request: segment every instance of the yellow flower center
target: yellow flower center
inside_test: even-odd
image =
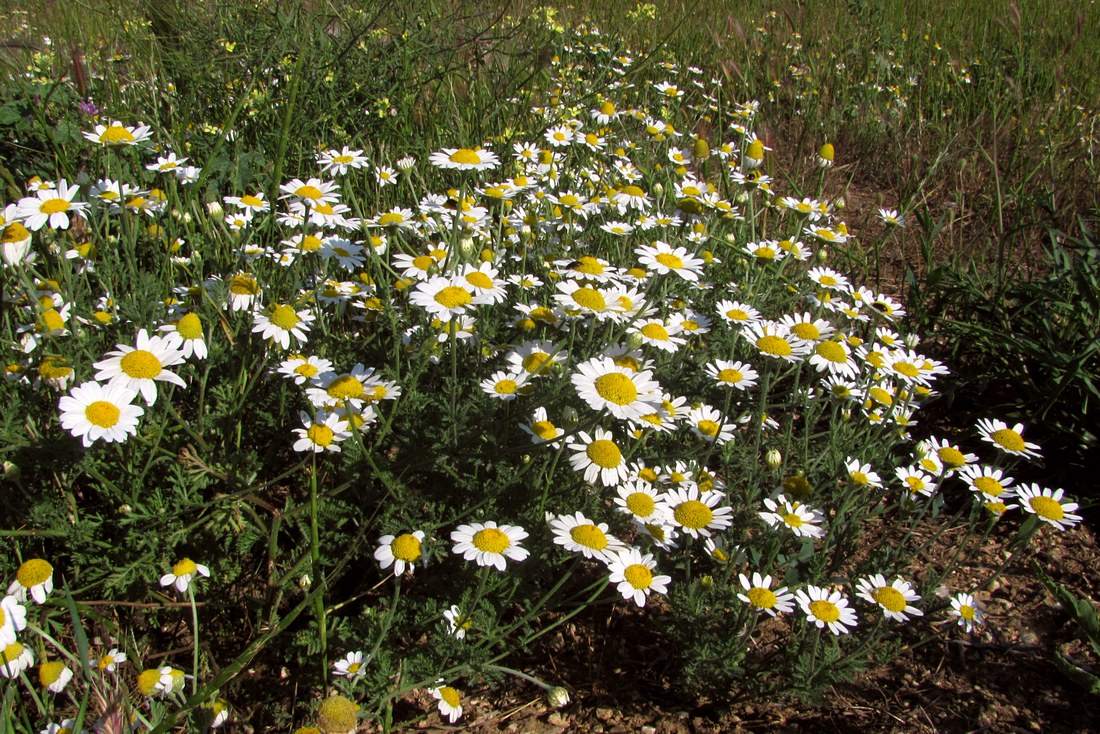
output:
[[[831,363],[842,364],[847,362],[847,354],[844,349],[838,342],[832,341],[824,341],[815,345],[815,353]]]
[[[557,435],[557,428],[551,421],[537,421],[531,426],[532,432],[542,440],[553,440]]]
[[[125,354],[120,361],[120,367],[127,376],[138,379],[153,379],[162,372],[162,366],[158,358],[151,351],[138,349]]]
[[[713,437],[717,436],[721,428],[720,424],[712,420],[705,419],[700,421],[696,425],[697,429],[705,436]]]
[[[957,448],[946,446],[939,449],[937,452],[939,459],[947,466],[953,468],[963,466],[966,462],[964,455]]]
[[[814,323],[804,322],[793,325],[790,331],[800,338],[807,341],[815,341],[821,337],[821,331]]]
[[[293,372],[307,378],[315,376],[320,370],[314,365],[307,362],[301,364],[294,368]]]
[[[335,435],[331,428],[327,425],[322,423],[314,423],[306,430],[306,435],[316,446],[326,447],[332,444]]]
[[[246,275],[237,275],[230,279],[230,293],[237,295],[255,295],[259,293],[259,287],[256,279]]]
[[[65,323],[62,316],[56,309],[51,308],[42,313],[41,319],[45,330],[50,332],[65,329]]]
[[[748,320],[749,316],[747,312],[741,309],[735,309],[737,308],[726,311],[726,317],[733,321],[744,321]]]
[[[553,364],[549,354],[539,351],[530,354],[523,358],[521,363],[525,371],[532,374],[539,372],[548,368]]]
[[[485,528],[473,534],[472,543],[478,550],[488,553],[499,554],[511,546],[511,541],[506,533],[497,528]]]
[[[421,555],[421,542],[414,534],[404,534],[397,537],[391,544],[391,551],[396,559],[412,563],[420,559]]]
[[[1041,518],[1049,520],[1058,521],[1062,519],[1065,513],[1060,503],[1056,500],[1050,497],[1040,495],[1030,498],[1029,503],[1032,508]]]
[[[172,567],[172,572],[177,578],[194,574],[197,570],[197,565],[190,559],[186,557],[182,559]]]
[[[390,212],[384,214],[379,217],[378,222],[379,226],[395,226],[404,223],[406,220],[403,214],[399,212]]]
[[[781,337],[772,335],[764,335],[756,341],[756,345],[760,351],[766,354],[779,357],[785,357],[791,355],[792,351],[792,347],[786,340]]]
[[[354,156],[345,154],[333,156],[333,162],[340,164],[346,164],[350,163],[354,161]]]
[[[160,673],[158,669],[149,669],[141,672],[138,677],[137,682],[138,688],[141,693],[146,696],[152,695],[155,691],[160,679]]]
[[[998,496],[1003,492],[1004,488],[1000,482],[990,477],[983,476],[975,479],[973,483],[976,488],[984,494],[994,497]]]
[[[471,149],[461,148],[449,156],[449,160],[453,163],[465,166],[474,166],[480,164],[482,160],[478,152]]]
[[[670,269],[676,270],[683,267],[683,260],[674,254],[662,252],[655,256],[655,260],[659,263]]]
[[[811,612],[815,618],[827,624],[835,622],[840,619],[840,609],[834,604],[826,600],[815,600],[810,603],[809,607]]]
[[[626,498],[625,504],[627,508],[635,515],[642,518],[649,517],[655,510],[656,504],[651,496],[643,492],[634,492]]]
[[[674,518],[680,525],[687,529],[698,530],[706,527],[713,520],[713,511],[703,502],[696,500],[687,500],[677,505],[674,511]]]
[[[602,375],[596,379],[594,384],[597,394],[606,401],[618,405],[629,405],[637,399],[638,392],[634,383],[627,375],[616,372]]]
[[[288,305],[283,304],[275,307],[270,317],[270,322],[288,332],[298,326],[300,319],[294,308]]]
[[[40,376],[45,379],[61,379],[67,377],[72,374],[73,370],[63,358],[57,357],[46,357],[39,366],[38,371]]]
[[[602,550],[608,546],[608,540],[606,535],[598,526],[591,524],[586,524],[575,527],[570,530],[570,536],[575,543],[594,550]]]
[[[720,370],[717,374],[719,381],[732,384],[738,383],[744,379],[744,376],[742,372],[735,369],[727,368]]]
[[[448,309],[460,308],[471,303],[472,297],[468,291],[458,286],[445,286],[433,297],[436,302]]]
[[[850,477],[855,484],[861,485],[865,485],[869,484],[869,478],[866,473],[858,470],[850,472]]]
[[[868,396],[871,397],[874,401],[887,406],[892,405],[893,401],[892,395],[886,390],[880,387],[872,387],[867,392]]]
[[[620,449],[613,441],[605,439],[598,439],[589,444],[586,448],[586,455],[593,463],[603,468],[617,468],[622,462],[622,455]]]
[[[1017,431],[1006,428],[992,432],[990,436],[997,445],[1008,451],[1022,452],[1026,450],[1026,445],[1021,435]]]
[[[101,141],[107,144],[125,144],[134,142],[135,139],[131,132],[124,127],[119,125],[112,125],[105,130],[101,136]]]
[[[572,296],[573,300],[581,306],[594,311],[600,311],[606,308],[606,300],[601,292],[593,288],[587,287],[582,287],[573,292]]]
[[[248,194],[240,197],[240,202],[245,205],[251,207],[263,207],[263,201],[256,196]]]
[[[323,194],[319,188],[311,185],[303,185],[294,192],[296,196],[304,199],[317,200],[322,198]]]
[[[643,198],[646,194],[643,189],[635,185],[626,185],[620,191],[625,195],[632,198]]]
[[[23,241],[30,236],[30,233],[21,222],[14,222],[4,228],[2,236],[0,236],[0,241],[7,244]]]
[[[518,384],[515,380],[506,378],[498,381],[494,386],[494,390],[497,394],[508,395],[514,394],[518,388]]]
[[[750,604],[755,607],[763,609],[772,609],[778,602],[777,596],[771,590],[761,587],[754,587],[747,592]]]
[[[439,695],[443,701],[453,708],[457,708],[461,702],[461,698],[459,692],[450,686],[444,686],[439,689]]]
[[[357,378],[352,375],[342,375],[332,381],[326,391],[329,396],[337,400],[342,400],[358,398],[363,395],[364,389],[362,384]]]
[[[40,206],[40,213],[53,214],[67,211],[70,207],[70,203],[62,198],[58,197],[44,200]]]
[[[64,663],[59,661],[43,662],[39,667],[39,678],[43,687],[48,687],[56,682],[60,677],[65,668]]]
[[[27,589],[32,588],[49,580],[53,572],[53,566],[48,562],[41,559],[29,559],[22,564],[17,571],[16,575],[16,579],[21,586]]]
[[[493,280],[486,274],[480,271],[473,271],[466,275],[465,280],[476,288],[485,289],[491,289],[495,286]]]
[[[873,592],[872,596],[882,607],[888,611],[898,613],[903,612],[908,604],[903,594],[892,586],[887,586],[878,588]]]
[[[643,336],[658,341],[666,341],[670,338],[668,332],[662,324],[656,323],[650,323],[643,326],[640,331]]]
[[[918,476],[910,476],[905,479],[906,483],[912,492],[919,492],[923,490],[925,486],[925,482]]]
[[[201,340],[203,336],[202,322],[196,313],[189,313],[182,316],[176,324],[176,332],[185,340]]]
[[[652,571],[645,564],[632,564],[624,569],[623,575],[625,579],[630,585],[636,589],[648,589],[651,585],[653,577]]]
[[[919,376],[920,372],[918,367],[908,362],[898,361],[893,363],[892,368],[895,371],[906,377],[915,378]]]
[[[605,271],[605,267],[599,260],[591,256],[582,256],[577,261],[581,264],[574,269],[577,271],[589,275],[600,275]]]
[[[120,416],[120,409],[112,403],[107,401],[96,401],[88,405],[85,411],[85,416],[90,423],[102,428],[110,428],[118,423]]]
[[[961,617],[969,621],[973,621],[976,617],[976,609],[969,605],[963,605],[959,606],[959,613]]]
[[[789,526],[796,529],[801,527],[804,523],[802,517],[796,513],[790,512],[783,515],[782,516],[783,521]]]

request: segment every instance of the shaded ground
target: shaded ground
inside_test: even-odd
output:
[[[949,621],[935,626],[942,636],[900,656],[885,668],[859,675],[853,683],[836,688],[821,705],[747,702],[726,706],[715,703],[699,705],[683,701],[667,679],[668,661],[660,650],[632,644],[619,630],[599,629],[594,620],[565,630],[568,640],[551,641],[531,659],[530,668],[571,684],[574,700],[561,710],[551,710],[536,686],[518,686],[484,698],[467,691],[464,718],[452,727],[433,715],[408,730],[527,734],[583,732],[666,734],[716,734],[720,732],[977,732],[1096,732],[1100,718],[1100,699],[1085,692],[1053,667],[1055,649],[1095,672],[1098,668],[1075,624],[1028,571],[1032,558],[1079,597],[1096,598],[1100,579],[1100,557],[1092,531],[1082,527],[1067,533],[1041,532],[1031,545],[1032,553],[1020,556],[989,589],[976,595],[989,612],[983,632],[967,637]],[[984,577],[1003,560],[1003,544],[992,540],[958,571],[957,582]],[[409,702],[422,710],[432,709],[431,701]],[[604,623],[619,627],[605,609]]]

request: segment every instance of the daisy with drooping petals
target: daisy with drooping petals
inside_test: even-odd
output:
[[[499,525],[494,521],[483,523],[475,523],[460,526],[449,535],[454,545],[453,552],[463,556],[465,560],[474,561],[480,566],[491,566],[503,572],[509,559],[520,563],[529,556],[530,552],[521,546],[520,542],[529,536],[521,526]]]
[[[186,593],[192,581],[196,575],[210,578],[210,571],[207,566],[197,563],[186,557],[173,565],[171,572],[162,576],[159,582],[161,586],[174,586],[180,594]]]
[[[734,388],[743,391],[755,386],[759,375],[749,364],[738,361],[717,360],[706,365],[706,374],[714,380],[721,386]]]
[[[529,380],[529,375],[525,372],[510,372],[499,370],[479,383],[483,392],[496,399],[504,401],[511,401],[524,392]]]
[[[825,518],[821,512],[804,505],[797,501],[791,501],[781,494],[773,499],[768,497],[764,501],[767,511],[757,513],[760,517],[773,528],[785,527],[798,537],[819,538],[825,536],[825,530],[820,526]]]
[[[568,551],[581,553],[585,558],[593,558],[607,562],[626,546],[609,533],[609,526],[605,523],[596,524],[589,520],[579,511],[571,515],[554,516],[549,522],[554,535],[553,542],[564,547]]]
[[[746,593],[737,593],[738,598],[752,607],[773,617],[779,614],[788,614],[794,610],[794,594],[789,592],[787,587],[783,586],[776,589],[771,588],[773,580],[770,575],[761,576],[760,572],[753,572],[751,580],[744,574],[739,575],[740,582]]]
[[[439,168],[464,171],[482,171],[496,168],[500,162],[499,157],[491,151],[479,147],[474,149],[466,148],[446,148],[432,153],[429,157],[429,162]]]
[[[157,396],[156,382],[169,382],[180,387],[187,387],[183,379],[165,368],[183,363],[185,359],[182,348],[182,340],[178,333],[170,332],[163,336],[149,336],[144,328],[137,333],[136,346],[117,344],[117,349],[107,353],[108,359],[93,364],[97,371],[95,380],[107,380],[110,386],[121,386],[139,391],[148,406],[154,404]]]
[[[1011,428],[1004,422],[997,419],[981,419],[978,423],[978,428],[982,439],[992,444],[1005,453],[1026,458],[1040,458],[1040,447],[1036,444],[1024,441],[1022,434],[1025,425],[1018,423]]]
[[[584,481],[593,484],[598,480],[603,486],[613,487],[627,480],[629,468],[621,450],[610,431],[597,427],[593,437],[583,431],[577,432],[575,441],[568,444],[569,449],[574,452],[570,457],[570,462],[574,470],[583,473]]]
[[[61,398],[59,402],[61,427],[71,432],[73,436],[81,438],[84,446],[89,448],[94,441],[101,439],[109,443],[126,441],[129,435],[136,434],[138,419],[145,413],[142,407],[132,404],[138,393],[136,389],[117,384],[113,385],[89,381],[73,388],[68,395]]]
[[[988,500],[1002,500],[1015,496],[1015,491],[1012,487],[1015,478],[1005,476],[1003,470],[977,464],[967,464],[960,468],[959,477],[973,490]]]
[[[342,450],[339,444],[351,435],[347,423],[335,412],[319,410],[314,417],[303,411],[299,414],[304,427],[293,429],[299,438],[293,445],[293,451],[321,453],[326,451],[340,453]]]
[[[309,309],[297,310],[292,305],[282,304],[277,304],[254,314],[254,322],[253,333],[261,333],[262,339],[269,339],[278,344],[285,350],[290,348],[290,339],[292,335],[300,345],[307,341],[306,333],[310,330],[308,324],[313,321],[315,317]]]
[[[795,592],[795,597],[810,622],[816,625],[819,629],[827,626],[834,635],[846,634],[857,625],[857,614],[848,604],[847,598],[839,591],[830,592],[827,588],[810,585]]]
[[[632,547],[618,552],[607,564],[610,573],[609,582],[617,585],[617,590],[626,600],[633,600],[637,606],[644,607],[649,594],[655,592],[659,594],[667,594],[667,586],[672,580],[670,576],[655,574],[656,562],[652,554],[643,554],[636,548]]]
[[[984,609],[971,594],[960,592],[951,598],[952,614],[957,617],[957,623],[968,633],[973,632],[974,628],[981,625],[984,621],[985,615]]]
[[[724,422],[724,418],[717,409],[707,405],[702,405],[689,410],[685,419],[686,423],[695,435],[707,442],[722,445],[732,440],[734,436],[735,424]]]
[[[460,607],[456,605],[452,605],[449,609],[444,611],[443,615],[448,629],[448,633],[457,639],[461,640],[465,638],[467,633],[473,626],[473,619],[462,614]]]
[[[150,126],[140,124],[135,126],[125,126],[119,121],[112,121],[109,125],[97,124],[92,132],[82,132],[83,137],[90,141],[106,146],[131,146],[147,141],[152,135]]]
[[[33,656],[31,650],[20,643],[16,641],[0,648],[0,676],[11,679],[16,678],[33,664]]]
[[[47,597],[53,590],[54,586],[52,564],[43,559],[33,558],[23,562],[17,570],[15,579],[8,589],[8,594],[13,595],[21,602],[26,601],[28,594],[36,604],[43,605]]]
[[[0,647],[4,647],[15,642],[17,633],[25,628],[27,623],[25,607],[20,604],[18,598],[14,595],[9,594],[0,601]]]
[[[301,385],[315,378],[332,370],[332,364],[329,360],[313,356],[299,355],[291,355],[287,360],[282,361],[277,371],[289,379],[293,380],[295,384]]]
[[[911,604],[920,601],[921,597],[915,593],[910,583],[899,578],[888,584],[881,573],[859,579],[857,586],[857,595],[870,603],[878,605],[886,617],[892,620],[900,622],[908,621],[909,616],[923,616],[923,612]]]
[[[463,712],[460,692],[450,686],[445,685],[427,689],[429,692],[438,702],[438,709],[441,717],[445,718],[452,724],[456,722],[461,717]]]
[[[66,666],[64,662],[60,661],[48,661],[39,665],[39,680],[43,687],[53,693],[61,693],[73,677],[73,671]]]
[[[189,312],[172,322],[161,326],[159,330],[163,332],[174,332],[180,337],[181,341],[180,349],[185,359],[189,359],[193,356],[197,359],[206,359],[208,355],[208,350],[202,322],[197,313]]]
[[[856,487],[882,489],[882,480],[869,463],[862,463],[857,459],[847,457],[845,464],[849,479]]]
[[[532,443],[538,444],[545,443],[555,443],[564,433],[564,429],[555,425],[548,417],[545,407],[539,407],[532,413],[530,424],[520,424],[520,428],[531,436]]]
[[[391,535],[385,535],[379,538],[379,544],[374,556],[383,570],[393,566],[395,575],[402,576],[407,569],[411,575],[414,571],[416,563],[425,563],[427,558],[423,545],[425,535],[424,531],[417,530],[411,533],[405,533],[397,536]]]
[[[1080,507],[1077,503],[1063,500],[1064,490],[1060,489],[1052,490],[1048,488],[1041,488],[1035,483],[1017,486],[1015,495],[1022,501],[1024,509],[1059,530],[1065,530],[1081,522],[1082,517],[1072,512]]]
[[[661,389],[649,371],[634,371],[618,365],[609,357],[596,357],[578,365],[577,370],[570,379],[579,396],[594,410],[598,411],[606,409],[611,415],[620,420],[635,419],[653,411],[661,404]]]
[[[333,175],[345,175],[349,169],[360,169],[367,165],[368,160],[363,154],[363,149],[354,150],[345,145],[341,150],[327,150],[316,155],[316,161],[321,167],[321,172]]]
[[[281,199],[291,199],[311,206],[322,203],[333,204],[339,202],[340,196],[337,183],[329,181],[322,181],[318,178],[311,178],[304,182],[300,179],[296,178],[291,181],[281,185],[280,189],[283,193]]]

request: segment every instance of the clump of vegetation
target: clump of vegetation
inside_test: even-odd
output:
[[[660,49],[642,52],[588,24],[565,25],[550,8],[518,18],[467,19],[435,6],[423,16],[299,13],[200,3],[213,31],[193,30],[169,10],[106,30],[96,59],[48,43],[6,85],[3,123],[19,133],[3,217],[5,413],[0,420],[12,546],[4,558],[15,579],[0,608],[4,716],[24,732],[136,721],[152,731],[220,726],[235,715],[269,727],[351,731],[362,717],[393,727],[395,703],[421,693],[452,723],[464,716],[462,691],[518,677],[565,705],[567,683],[512,667],[529,646],[599,604],[644,609],[651,633],[669,641],[684,689],[698,695],[821,696],[830,686],[952,622],[963,635],[982,630],[980,589],[951,577],[967,550],[995,536],[1015,558],[1036,532],[1070,529],[1082,519],[1064,491],[1035,484],[1031,418],[989,413],[958,441],[920,420],[951,374],[905,326],[906,304],[866,282],[877,246],[910,228],[912,199],[883,202],[865,240],[840,200],[850,181],[827,134],[816,135],[812,155],[781,162],[760,127],[771,101],[730,98],[728,84]],[[922,564],[922,553],[949,530],[961,537],[944,565]],[[211,70],[193,61],[214,41],[225,52]],[[643,26],[651,11],[637,7],[630,21]]]

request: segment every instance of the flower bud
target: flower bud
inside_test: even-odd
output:
[[[765,456],[765,461],[768,466],[773,469],[778,469],[782,464],[783,458],[781,452],[776,449],[770,449]]]
[[[553,686],[547,692],[547,700],[550,706],[554,708],[561,708],[569,704],[571,699],[569,692],[566,688],[559,686]]]

